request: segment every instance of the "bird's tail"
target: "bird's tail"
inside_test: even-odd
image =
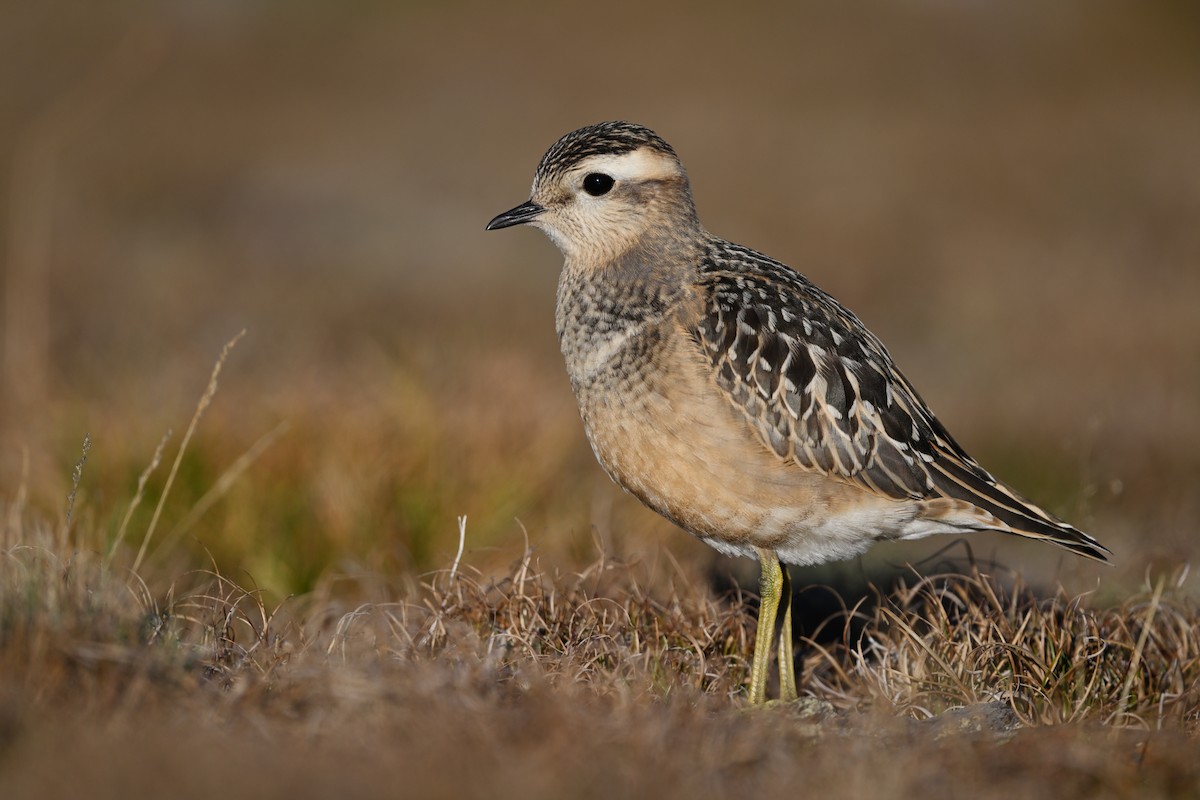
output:
[[[931,465],[930,476],[938,493],[957,502],[927,501],[927,518],[948,521],[953,517],[956,525],[981,530],[993,530],[1053,543],[1085,557],[1108,564],[1111,552],[1094,538],[1052,515],[1026,499],[975,465],[964,463],[954,458],[941,458]]]

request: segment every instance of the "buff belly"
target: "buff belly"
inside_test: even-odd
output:
[[[637,380],[611,379],[601,391],[576,387],[587,435],[599,461],[614,481],[675,523],[727,555],[756,557],[755,547],[774,550],[785,563],[809,564],[853,557],[883,538],[904,538],[918,512],[918,503],[881,498],[846,482],[805,470],[769,451],[735,408],[702,382],[709,380],[698,366],[691,374],[675,369],[670,382],[655,379],[656,369],[641,370]]]

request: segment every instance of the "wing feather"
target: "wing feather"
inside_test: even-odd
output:
[[[884,346],[853,314],[794,270],[748,249],[724,242],[702,262],[699,284],[705,311],[691,333],[711,361],[713,378],[774,453],[804,469],[824,473],[894,499],[929,500],[948,498],[964,501],[981,510],[979,525],[1050,540],[1102,561],[1107,550],[1090,537],[1045,512],[996,480],[957,444],[894,363]]]

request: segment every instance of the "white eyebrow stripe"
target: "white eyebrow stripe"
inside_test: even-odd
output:
[[[607,174],[618,180],[644,181],[649,180],[661,180],[679,177],[683,174],[679,163],[670,156],[647,147],[643,147],[635,150],[617,155],[602,154],[589,157],[580,162],[577,171],[581,173],[600,172]]]

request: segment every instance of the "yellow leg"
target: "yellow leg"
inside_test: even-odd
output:
[[[787,565],[781,563],[781,594],[780,601],[783,612],[783,619],[780,633],[778,655],[780,690],[779,695],[781,700],[787,702],[796,700],[798,696],[795,677],[791,617],[792,594],[790,576]]]
[[[783,581],[780,562],[773,551],[757,548],[760,561],[760,604],[752,664],[749,702],[753,705],[765,702],[766,683],[775,625]]]

